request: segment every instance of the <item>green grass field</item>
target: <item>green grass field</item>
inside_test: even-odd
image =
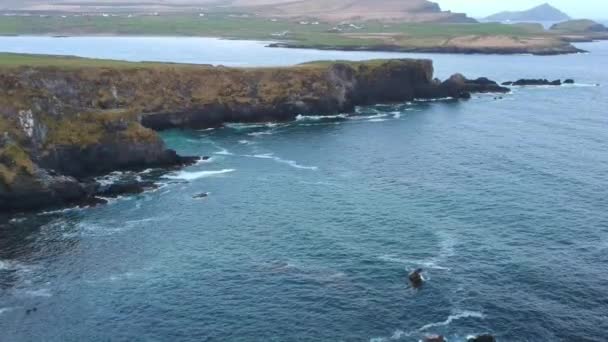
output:
[[[58,56],[44,55],[24,54],[0,53],[0,68],[12,68],[25,66],[40,67],[50,66],[64,68],[99,67],[109,67],[113,68],[128,67],[156,67],[179,66],[193,66],[188,64],[154,63],[156,62],[130,62],[113,60],[95,59],[84,58],[68,56]]]
[[[418,39],[448,38],[469,35],[501,35],[518,36],[541,35],[546,33],[534,27],[497,24],[385,24],[378,22],[367,22],[359,25],[360,29],[346,28],[342,33],[328,32],[334,25],[324,23],[303,25],[293,21],[277,21],[256,17],[234,17],[224,14],[209,14],[205,16],[180,14],[180,15],[146,16],[137,16],[130,18],[123,16],[110,17],[94,16],[90,17],[80,16],[69,16],[64,19],[60,16],[42,17],[33,16],[27,17],[0,17],[0,35],[117,35],[170,36],[197,36],[265,40],[290,40],[301,44],[318,46],[327,45],[331,46],[370,45],[381,44],[383,41],[377,37],[366,38],[365,35],[398,35]],[[290,32],[284,36],[272,35],[286,31]]]

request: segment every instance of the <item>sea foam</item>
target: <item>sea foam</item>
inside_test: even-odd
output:
[[[268,154],[267,154],[245,155],[245,157],[257,158],[262,159],[267,159],[272,160],[276,162],[288,165],[292,167],[300,169],[313,170],[318,170],[318,166],[306,166],[298,164],[296,161],[284,159],[281,158],[274,155],[270,153]]]
[[[174,174],[169,175],[165,175],[164,178],[178,180],[185,180],[189,181],[204,178],[216,176],[237,171],[234,169],[222,169],[224,170],[208,171],[181,171]]]
[[[443,326],[449,325],[455,320],[466,318],[476,318],[483,319],[486,317],[482,313],[474,311],[460,311],[453,314],[448,316],[448,317],[445,321],[427,324],[418,329],[418,331],[424,331],[434,327]]]

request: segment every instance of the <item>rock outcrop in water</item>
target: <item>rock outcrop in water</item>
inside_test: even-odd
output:
[[[467,342],[496,342],[496,340],[494,336],[489,334],[483,334],[485,335],[481,335],[474,337],[468,338]]]
[[[546,79],[520,79],[516,81],[503,82],[502,85],[515,86],[544,86],[542,85],[549,86],[560,86],[563,84],[574,84],[574,79],[567,79],[562,83],[561,79],[550,81]]]
[[[215,127],[227,122],[291,121],[298,115],[349,112],[359,105],[448,97],[467,98],[470,92],[504,92],[509,91],[486,79],[468,80],[459,74],[442,83],[433,79],[433,66],[431,60],[391,60],[356,63],[321,62],[286,68],[267,68],[247,69],[201,66],[123,63],[118,66],[78,66],[77,58],[73,65],[32,67],[3,67],[0,74],[0,210],[20,210],[63,205],[91,200],[98,193],[139,192],[142,186],[130,185],[101,190],[99,184],[86,180],[91,176],[116,170],[186,165],[194,162],[196,158],[179,156],[175,151],[168,150],[154,130],[173,128],[192,128]]]

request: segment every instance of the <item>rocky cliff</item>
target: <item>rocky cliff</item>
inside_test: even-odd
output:
[[[0,210],[32,209],[50,205],[62,205],[92,198],[98,190],[96,183],[87,181],[87,177],[115,170],[182,165],[193,161],[167,149],[153,129],[214,127],[226,122],[286,121],[301,115],[352,111],[356,105],[408,101],[418,98],[466,97],[469,91],[507,91],[494,83],[484,79],[470,81],[459,75],[443,83],[433,79],[433,66],[430,60],[389,60],[360,63],[321,62],[287,68],[238,69],[221,67],[126,63],[111,67],[69,64],[32,67],[18,66],[0,67]]]

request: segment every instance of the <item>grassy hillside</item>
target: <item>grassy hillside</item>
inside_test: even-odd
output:
[[[446,38],[467,35],[505,35],[524,36],[541,33],[539,31],[521,26],[490,23],[486,24],[442,24],[408,23],[385,24],[378,22],[356,23],[355,27],[345,26],[336,27],[328,23],[307,22],[307,24],[284,20],[272,20],[255,17],[236,17],[223,14],[210,14],[206,16],[175,14],[163,16],[137,16],[133,17],[121,16],[110,17],[94,16],[89,17],[75,16],[27,17],[0,17],[0,35],[95,35],[99,34],[120,35],[201,36],[270,40],[291,40],[315,44],[329,44],[346,45],[355,43],[366,44],[378,43],[382,40],[371,36],[379,34],[385,34],[424,38],[433,37],[442,37]]]

